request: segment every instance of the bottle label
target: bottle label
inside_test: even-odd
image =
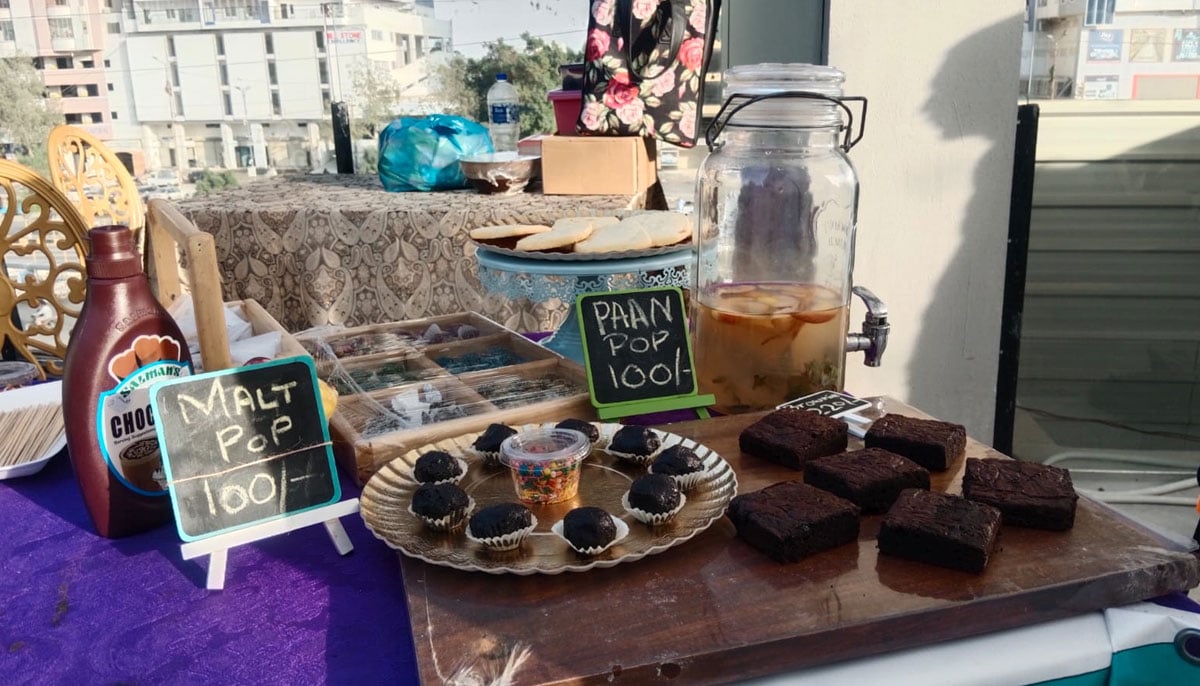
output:
[[[519,122],[519,106],[514,103],[497,103],[490,106],[490,120],[492,124],[515,124]]]
[[[150,402],[150,387],[158,381],[190,375],[190,365],[179,360],[182,347],[175,338],[156,335],[142,335],[137,337],[129,348],[109,359],[107,372],[118,382],[115,387],[101,394],[97,411],[98,433],[101,451],[111,471],[123,485],[141,495],[162,496],[168,493]]]

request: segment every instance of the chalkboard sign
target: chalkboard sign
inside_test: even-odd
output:
[[[671,287],[584,294],[578,297],[577,309],[592,402],[599,410],[602,418],[674,409],[702,407],[714,403],[712,395],[698,396],[685,309],[681,289]]]
[[[310,358],[297,357],[181,378],[156,385],[151,392],[152,408],[179,535],[188,542],[339,501],[341,494],[336,476],[326,421],[318,393],[314,366]]]
[[[830,390],[816,392],[787,402],[779,405],[777,409],[786,408],[802,409],[829,417],[837,417],[870,406],[870,402],[850,395]]]

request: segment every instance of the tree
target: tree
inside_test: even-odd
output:
[[[353,95],[350,103],[352,107],[351,122],[351,136],[356,139],[373,138],[396,116],[396,110],[403,89],[388,73],[372,66],[367,62],[359,65],[353,73]]]
[[[49,131],[62,120],[55,108],[44,98],[44,85],[31,60],[23,57],[0,58],[0,142],[10,142],[19,150],[17,160],[42,172],[48,172],[48,162],[46,158],[46,144]]]
[[[483,123],[487,122],[486,93],[495,81],[496,73],[506,73],[519,94],[521,135],[552,132],[556,129],[552,105],[547,99],[547,93],[561,87],[561,80],[558,70],[559,65],[582,62],[582,51],[572,51],[559,43],[546,41],[526,33],[521,36],[524,46],[522,50],[501,40],[486,45],[487,53],[479,59],[456,55],[436,70],[440,100],[447,104],[447,112],[471,118]]]

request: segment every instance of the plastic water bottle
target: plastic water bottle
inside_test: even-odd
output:
[[[496,81],[489,89],[486,96],[489,122],[489,132],[496,152],[516,151],[519,137],[519,99],[517,91],[508,80],[506,73],[498,73],[496,77]]]

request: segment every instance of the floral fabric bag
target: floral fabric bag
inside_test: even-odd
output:
[[[652,136],[664,141],[685,147],[694,147],[700,114],[705,75],[711,55],[721,0],[592,0],[586,48],[582,106],[577,128],[578,133],[591,134]]]

